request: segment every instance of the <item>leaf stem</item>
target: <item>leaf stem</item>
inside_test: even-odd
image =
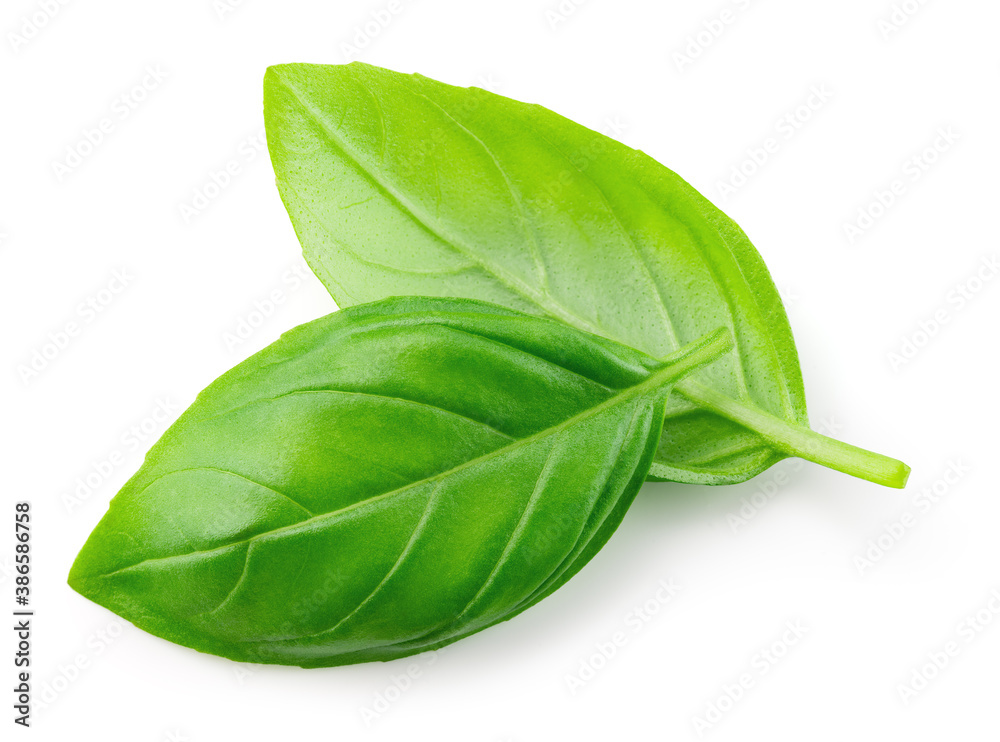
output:
[[[657,384],[678,380],[700,367],[716,360],[734,348],[733,336],[727,328],[720,328],[683,347],[679,350],[658,360],[662,367],[660,371],[654,372],[650,378]]]
[[[877,484],[900,489],[905,487],[911,468],[900,461],[827,437],[808,428],[794,424],[770,414],[756,407],[741,402],[690,379],[686,379],[676,385],[675,390],[697,404],[714,410],[724,417],[754,430],[779,449],[789,454]]]

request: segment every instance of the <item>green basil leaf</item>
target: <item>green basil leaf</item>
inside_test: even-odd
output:
[[[639,152],[544,109],[475,89],[458,88],[428,79],[356,63],[344,66],[293,64],[270,67],[265,78],[265,116],[268,144],[280,192],[310,265],[341,307],[401,294],[478,298],[560,320],[660,357],[722,325],[735,337],[735,352],[678,385],[669,403],[665,431],[651,473],[655,478],[710,484],[742,482],[792,454],[883,484],[902,487],[909,470],[904,464],[821,436],[808,428],[805,398],[795,344],[783,305],[761,257],[739,227],[677,175]]]
[[[150,451],[142,467],[118,494],[77,558],[68,580],[74,589],[151,633],[193,648],[238,660],[317,667],[396,658],[443,645],[515,615],[560,587],[598,551],[618,525],[649,470],[670,388],[681,376],[729,351],[731,340],[723,329],[661,361],[561,323],[470,300],[403,298],[347,309],[295,329],[211,384]]]

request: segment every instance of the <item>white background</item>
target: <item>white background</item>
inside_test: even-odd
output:
[[[230,8],[211,0],[54,2],[6,0],[0,15],[0,179],[3,505],[0,604],[12,608],[12,503],[33,503],[34,694],[48,702],[19,735],[45,740],[268,740],[278,738],[399,740],[697,739],[696,724],[713,703],[727,710],[704,734],[705,739],[996,739],[1000,648],[1000,545],[1000,493],[996,484],[999,278],[976,284],[982,259],[997,255],[999,6],[990,0],[908,1],[904,24],[879,28],[894,12],[890,0],[703,2],[401,0],[388,25],[366,40],[364,25],[387,1],[247,0]],[[71,591],[64,582],[73,557],[167,420],[150,419],[162,400],[178,414],[209,381],[295,325],[336,308],[312,274],[295,278],[300,253],[261,143],[261,79],[269,63],[347,61],[344,44],[360,43],[363,61],[540,103],[647,152],[684,176],[738,221],[760,249],[786,299],[798,343],[815,427],[834,425],[836,436],[907,460],[915,469],[906,491],[887,490],[818,467],[787,462],[743,485],[720,488],[650,484],[604,551],[561,591],[526,613],[430,657],[325,670],[242,666],[150,637]],[[905,190],[853,244],[844,231],[896,179]],[[233,159],[241,171],[196,217],[185,220],[180,211]],[[770,137],[778,150],[728,198],[718,186]],[[285,299],[246,341],[227,348],[226,338],[276,289]],[[618,631],[625,644],[576,693],[567,681]],[[958,654],[906,703],[899,690],[951,641]],[[34,377],[19,370],[71,321],[81,329]],[[113,128],[69,174],[55,169],[104,117]],[[79,308],[111,283],[124,270],[128,284],[94,315]],[[954,140],[913,180],[914,160],[948,128]],[[74,503],[70,498],[84,479],[118,453],[109,475]],[[725,10],[733,12],[718,38],[689,41]],[[5,631],[2,688],[13,687],[11,631]],[[788,125],[815,85],[832,95]],[[886,551],[863,570],[857,561],[881,535]],[[743,673],[753,682],[734,704],[723,699]],[[157,66],[166,77],[138,95],[129,93]],[[656,613],[636,631],[633,608],[649,601]],[[681,587],[673,600],[656,604],[663,579]],[[891,361],[907,339],[922,346],[903,363]],[[907,513],[913,519],[898,540],[884,534]],[[916,334],[939,311],[948,321],[935,332]],[[1,724],[12,727],[12,693],[5,691]],[[788,644],[787,622],[798,622],[805,635]],[[145,425],[152,438],[137,444],[128,430]],[[971,299],[961,306],[953,291],[970,283]],[[122,118],[121,95],[137,104]],[[412,664],[421,677],[400,681]]]

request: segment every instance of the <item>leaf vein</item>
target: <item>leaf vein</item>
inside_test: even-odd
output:
[[[569,418],[549,428],[472,459],[432,476],[374,496],[331,512],[320,514],[308,519],[210,549],[186,554],[152,558],[106,573],[95,575],[80,575],[81,579],[93,576],[107,577],[151,562],[168,561],[193,554],[213,554],[241,543],[251,543],[263,538],[280,536],[294,529],[313,524],[334,521],[340,517],[349,517],[364,508],[395,495],[399,495],[429,482],[441,480],[458,472],[506,454],[520,446],[526,446],[549,435],[555,435],[615,405],[628,403],[647,391],[663,384],[663,378],[675,374],[672,366],[667,366],[652,374],[645,380],[616,394],[608,399]],[[624,439],[620,445],[624,447]]]
[[[483,140],[453,116],[441,105],[427,95],[414,90],[404,83],[400,84],[412,94],[426,100],[434,106],[457,127],[468,135],[487,155],[502,178],[516,208],[521,228],[528,239],[528,245],[538,272],[538,277],[543,290],[547,291],[548,283],[548,277],[546,267],[543,261],[538,240],[529,226],[523,202],[514,188],[513,184],[507,172],[501,165],[495,154]]]
[[[327,135],[333,145],[337,147],[354,167],[371,181],[374,186],[394,202],[426,232],[468,259],[483,267],[510,290],[549,313],[583,329],[599,334],[601,330],[588,321],[576,315],[560,304],[546,297],[519,278],[496,263],[488,260],[470,250],[463,241],[450,234],[439,225],[433,226],[430,219],[418,213],[417,207],[376,175],[373,169],[364,165],[357,153],[349,151],[347,144],[329,124],[321,112],[308,102],[297,88],[286,79],[281,78],[282,84],[297,100],[305,112],[311,116]]]
[[[333,625],[315,632],[297,637],[293,640],[300,640],[332,633],[360,611],[375,598],[393,575],[401,568],[425,529],[437,500],[437,494],[445,482],[441,479],[434,487],[429,495],[423,513],[414,528],[408,541],[394,563],[381,580],[359,604],[349,613]]]
[[[648,262],[648,258],[640,248],[631,232],[625,228],[616,210],[612,205],[604,190],[594,177],[581,168],[560,148],[543,134],[540,130],[535,130],[536,135],[544,141],[572,167],[592,184],[603,202],[605,209],[614,222],[618,230],[634,253],[641,269],[642,274],[656,295],[658,308],[666,331],[670,338],[673,351],[681,347],[681,343],[662,292],[662,288],[656,279]]]
[[[526,525],[548,484],[555,461],[555,454],[561,441],[556,440],[548,453],[537,478],[532,492],[526,502],[520,517],[497,561],[481,587],[455,619],[456,623],[461,620],[477,601],[495,581],[497,575],[502,567],[506,564],[510,554],[527,531]]]

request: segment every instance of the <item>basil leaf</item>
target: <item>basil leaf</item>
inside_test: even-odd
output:
[[[645,155],[544,109],[475,89],[457,88],[425,78],[356,63],[344,66],[293,64],[270,67],[265,78],[265,117],[268,143],[280,192],[310,265],[341,307],[401,294],[480,298],[531,313],[546,315],[660,357],[722,325],[735,337],[735,352],[678,385],[667,410],[666,429],[651,471],[655,478],[710,484],[742,482],[792,454],[889,486],[902,487],[910,470],[904,464],[821,436],[809,429],[798,357],[785,311],[764,262],[740,228],[678,176]]]
[[[518,614],[562,585],[598,551],[616,528],[643,481],[655,451],[669,389],[681,376],[727,352],[732,341],[723,329],[662,361],[553,321],[470,300],[403,298],[347,309],[295,329],[212,383],[152,448],[140,470],[118,494],[71,568],[71,587],[155,635],[199,650],[239,660],[318,667],[401,657],[446,644]]]

